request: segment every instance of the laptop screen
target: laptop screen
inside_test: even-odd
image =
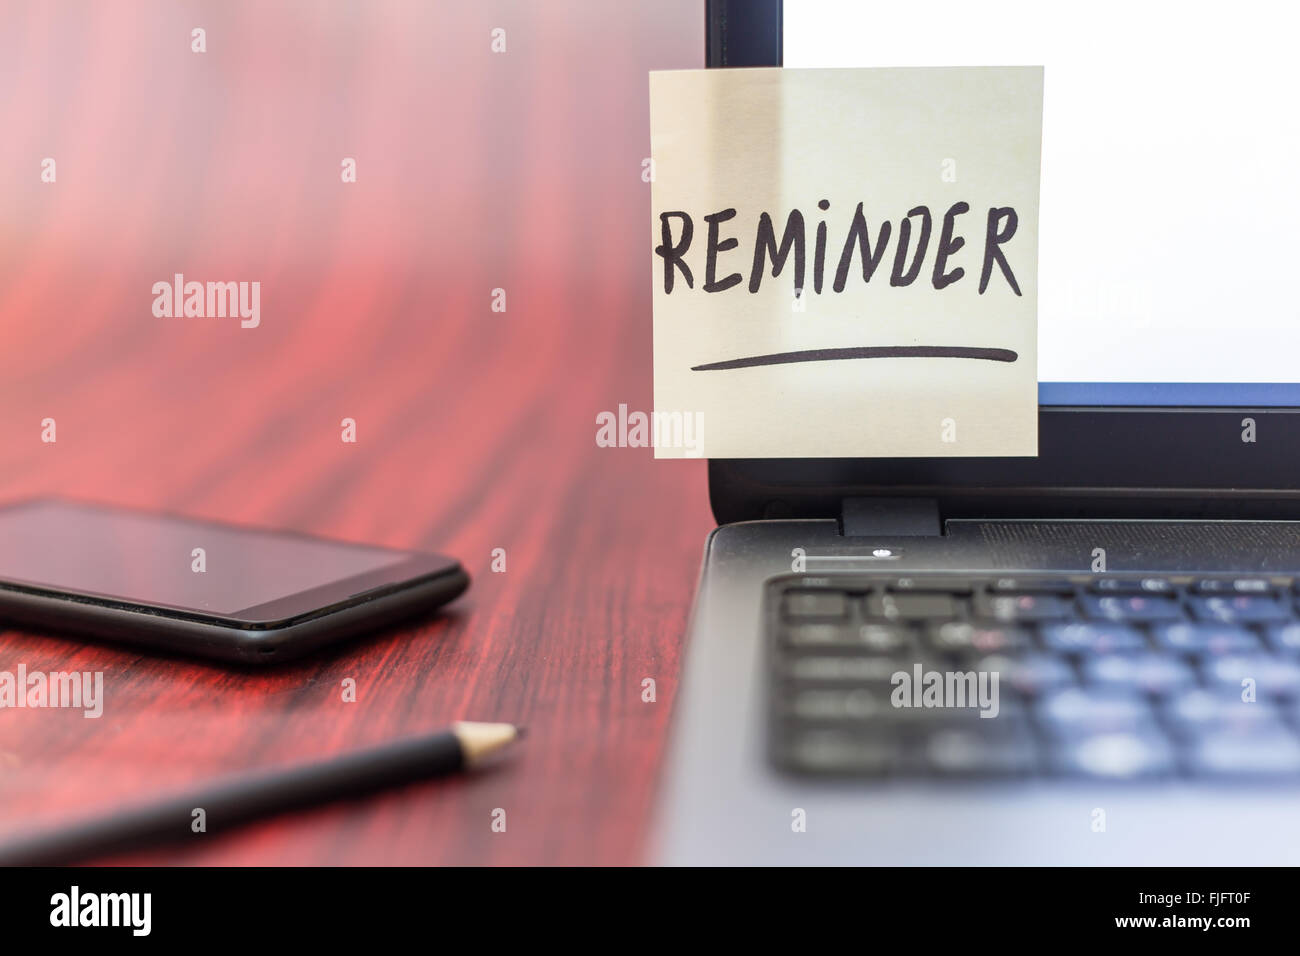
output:
[[[1155,405],[1300,406],[1300,300],[1294,244],[1300,228],[1300,108],[1300,65],[1286,5],[1246,0],[1225,6],[1106,0],[1067,7],[1034,0],[934,0],[911,4],[832,0],[802,0],[783,4],[784,66],[799,68],[880,66],[1043,65],[1045,73],[1041,182],[1038,373],[1041,405]]]

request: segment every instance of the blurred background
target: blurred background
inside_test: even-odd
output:
[[[404,533],[403,518],[442,511],[444,502],[490,500],[493,484],[532,479],[541,461],[564,456],[591,465],[596,412],[651,403],[648,194],[640,163],[649,154],[647,70],[703,65],[703,9],[698,0],[610,4],[598,0],[350,2],[4,1],[0,19],[0,498],[48,492],[288,524],[324,532],[356,529],[390,544],[448,546]],[[260,281],[262,325],[244,330],[232,319],[155,318],[151,287],[179,272],[193,281]],[[347,470],[348,480],[312,481],[341,454],[387,465]],[[299,480],[259,482],[240,462],[271,472],[300,472]],[[358,445],[339,442],[344,416],[358,421]],[[57,420],[57,444],[40,443],[40,421]],[[356,159],[356,183],[341,182],[343,159]],[[45,158],[56,160],[56,183],[40,181]],[[493,289],[505,289],[506,312],[491,311]],[[205,30],[206,53],[191,51],[195,27]],[[491,469],[458,469],[459,462],[488,458]],[[575,375],[588,381],[581,390],[556,387]],[[358,528],[344,518],[350,509],[368,512]],[[492,52],[495,29],[504,30],[505,52]]]

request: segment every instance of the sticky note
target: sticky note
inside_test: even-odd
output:
[[[704,456],[717,458],[1027,456],[1037,455],[1037,257],[1043,75],[1042,67],[955,67],[845,70],[724,69],[651,73],[651,257],[653,278],[656,457]],[[676,442],[681,420],[693,424],[692,443]]]

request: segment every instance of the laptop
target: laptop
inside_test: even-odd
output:
[[[1300,218],[1300,188],[1288,165],[1300,153],[1299,66],[1274,6],[1249,1],[1223,9],[1100,2],[1067,11],[1033,2],[937,0],[919,5],[820,0],[786,3],[710,2],[706,50],[709,67],[1044,65],[1045,71],[1039,286],[1040,453],[1036,458],[710,460],[707,481],[717,526],[706,542],[654,837],[654,859],[663,864],[1300,864],[1300,317],[1290,236]],[[1115,219],[1114,208],[1143,208],[1140,219]]]

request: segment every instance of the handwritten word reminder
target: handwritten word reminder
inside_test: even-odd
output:
[[[1037,454],[1037,232],[1043,72],[1038,66],[916,69],[675,71],[651,74],[655,409],[700,414],[708,424],[707,457],[875,457],[1028,456]],[[679,457],[679,450],[665,447],[656,456]]]

